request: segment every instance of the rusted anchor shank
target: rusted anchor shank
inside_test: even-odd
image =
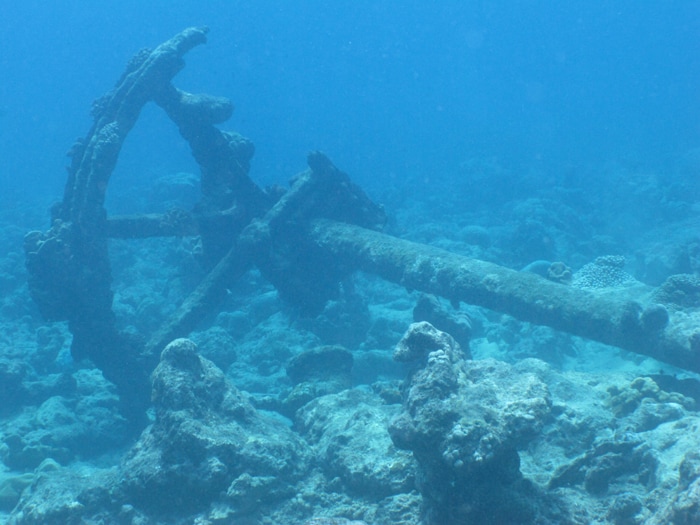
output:
[[[648,304],[645,309],[643,297],[638,302],[627,298],[615,298],[549,281],[535,274],[514,271],[498,265],[457,255],[441,249],[396,238],[350,224],[318,219],[309,226],[308,235],[313,244],[327,252],[333,259],[409,288],[441,296],[456,302],[461,301],[509,314],[520,320],[548,326],[566,332],[649,356],[685,369],[700,372],[700,328],[685,330],[673,312],[669,320],[652,325],[644,322],[650,311],[666,311],[658,305]]]

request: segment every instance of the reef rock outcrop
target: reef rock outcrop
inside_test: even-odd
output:
[[[162,353],[161,360],[153,375],[153,400],[157,419],[143,434],[122,464],[123,480],[121,488],[134,504],[158,512],[205,510],[223,492],[232,517],[255,514],[258,502],[254,496],[257,492],[267,504],[279,497],[288,496],[289,489],[308,469],[310,456],[308,446],[282,422],[259,414],[242,394],[226,380],[223,374],[214,364],[198,355],[195,344],[185,339],[178,339],[169,344]],[[252,486],[258,487],[257,491],[247,490]]]
[[[339,480],[349,493],[375,501],[381,498],[407,493],[413,490],[415,465],[410,453],[404,450],[398,450],[391,440],[387,430],[389,422],[399,409],[398,405],[386,405],[376,393],[359,389],[349,389],[339,393],[316,398],[297,411],[294,425],[313,447],[327,478]]]
[[[403,410],[391,423],[389,431],[395,446],[412,451],[418,463],[417,484],[424,501],[424,519],[426,524],[465,523],[534,523],[540,514],[537,491],[520,473],[518,449],[524,447],[541,429],[550,413],[551,401],[547,386],[532,373],[516,373],[510,365],[491,359],[468,361],[458,345],[450,335],[439,331],[427,322],[413,323],[397,346],[394,356],[396,360],[412,363],[414,367],[403,387]]]

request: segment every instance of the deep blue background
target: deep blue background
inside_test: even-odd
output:
[[[251,175],[260,183],[283,182],[304,167],[307,151],[320,148],[360,183],[373,189],[418,179],[447,181],[460,174],[459,165],[472,158],[494,157],[517,172],[533,169],[549,172],[619,159],[669,171],[673,159],[700,145],[700,1],[682,1],[404,1],[147,1],[27,0],[20,2],[0,1],[0,203],[4,206],[46,195],[60,197],[65,179],[65,153],[76,138],[88,132],[90,102],[112,87],[130,57],[142,47],[153,47],[189,25],[209,25],[209,42],[186,55],[187,66],[174,81],[179,88],[227,96],[237,105],[234,117],[224,127],[237,130],[253,140],[257,148]],[[187,148],[157,107],[148,107],[126,144],[112,183],[113,191],[173,171],[196,170]]]

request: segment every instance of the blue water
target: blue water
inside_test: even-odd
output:
[[[34,515],[90,518],[118,508],[123,523],[169,523],[238,512],[247,523],[348,524],[349,517],[378,525],[415,525],[433,494],[413,482],[417,457],[392,445],[389,422],[399,411],[407,368],[392,361],[391,353],[413,319],[419,293],[371,276],[355,276],[342,283],[343,294],[315,317],[277,294],[265,271],[244,274],[190,335],[200,355],[213,361],[206,384],[245,391],[223,415],[194,372],[189,385],[165,373],[152,402],[163,415],[166,382],[175,401],[191,386],[215,416],[203,417],[221,450],[159,456],[159,450],[198,426],[162,432],[131,449],[146,420],[122,420],[117,392],[94,367],[71,357],[71,333],[66,323],[47,323],[30,297],[21,239],[28,230],[49,228],[48,206],[62,198],[70,145],[91,130],[90,103],[113,87],[131,57],[144,47],[153,48],[190,26],[208,26],[208,42],[191,50],[173,84],[184,91],[228,97],[236,107],[232,118],[219,127],[241,133],[256,145],[249,176],[260,186],[283,185],[306,167],[307,153],[320,149],[388,212],[387,233],[539,275],[588,293],[665,304],[651,309],[653,331],[675,313],[669,325],[697,343],[700,297],[700,2],[693,0],[310,1],[0,0],[0,521],[41,523]],[[553,403],[537,398],[541,411],[522,420],[542,422],[521,445],[522,472],[539,497],[555,494],[562,518],[551,523],[640,523],[658,513],[668,522],[692,522],[673,503],[692,496],[694,480],[675,486],[682,457],[688,479],[698,473],[697,409],[700,398],[697,364],[684,371],[634,349],[641,333],[618,349],[519,321],[477,306],[435,300],[435,318],[458,332],[473,359],[453,365],[466,368],[491,357],[521,368],[482,383],[500,394],[532,373],[551,390]],[[144,344],[205,276],[194,238],[109,240],[115,327]],[[190,207],[198,198],[198,169],[187,143],[159,107],[149,103],[124,144],[106,194],[107,214],[167,210],[174,204]],[[306,382],[295,383],[287,367],[301,356],[311,369]],[[352,374],[323,377],[335,357],[352,362]],[[258,472],[238,457],[240,439],[262,466]],[[287,448],[297,450],[299,477],[284,471]],[[494,491],[494,501],[519,501],[512,487]],[[193,500],[172,511],[170,488]],[[111,375],[129,386],[133,362]],[[636,323],[643,307],[628,302],[623,313]],[[503,468],[519,468],[510,442]],[[118,477],[99,477],[128,457]],[[651,291],[673,274],[685,274],[662,290]],[[447,476],[463,467],[462,460],[443,465]],[[588,328],[582,332],[599,342],[611,339]],[[526,397],[532,388],[517,387],[512,395]],[[500,418],[488,416],[482,426],[494,427]],[[472,513],[467,502],[453,511]],[[189,481],[202,492],[188,495]],[[470,490],[450,489],[469,498]]]
[[[211,30],[208,44],[191,52],[175,84],[185,90],[227,96],[235,102],[236,113],[228,125],[254,140],[257,150],[251,174],[259,183],[283,182],[303,167],[306,151],[322,149],[360,183],[380,185],[413,177],[449,178],[457,174],[460,163],[477,156],[493,156],[521,171],[533,166],[544,172],[554,172],[566,165],[585,165],[621,158],[656,167],[668,167],[668,160],[697,145],[700,135],[700,59],[695,51],[700,43],[700,5],[693,1],[646,2],[546,1],[472,2],[363,1],[357,2],[283,1],[139,2],[33,1],[3,3],[0,25],[0,188],[23,199],[37,193],[60,194],[64,178],[64,152],[89,127],[88,104],[113,85],[128,58],[143,47],[153,47],[189,25],[208,25]],[[125,147],[114,181],[142,180],[148,174],[194,169],[185,145],[159,110],[149,108]]]

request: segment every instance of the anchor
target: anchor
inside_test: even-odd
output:
[[[508,314],[520,320],[535,323],[648,356],[694,372],[700,372],[700,315],[693,309],[661,304],[653,289],[614,295],[571,287],[531,273],[518,271],[381,233],[387,218],[382,210],[320,151],[308,155],[308,170],[297,177],[286,192],[261,189],[247,175],[254,148],[249,139],[216,127],[231,117],[234,108],[227,98],[187,93],[172,85],[172,79],[184,66],[183,56],[192,48],[206,42],[207,27],[190,27],[152,50],[143,50],[133,57],[114,88],[92,104],[94,122],[85,139],[73,145],[63,200],[52,209],[50,230],[29,232],[24,239],[30,292],[46,320],[67,322],[73,336],[71,352],[75,360],[89,358],[117,388],[125,415],[138,426],[149,402],[150,375],[165,344],[192,331],[207,314],[218,308],[231,284],[254,266],[274,285],[282,298],[312,315],[338,294],[340,281],[361,270],[408,288]],[[200,236],[207,275],[167,321],[143,343],[116,329],[107,239],[155,237],[160,236]],[[108,217],[104,206],[106,191],[123,142],[148,101],[160,105],[185,137],[201,170],[201,199],[192,211],[175,210],[162,214]]]

